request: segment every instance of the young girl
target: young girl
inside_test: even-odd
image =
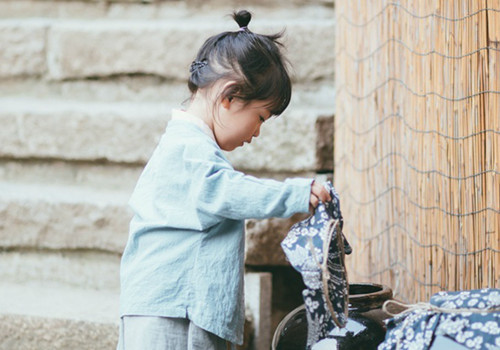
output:
[[[130,205],[135,214],[131,222],[129,239],[122,257],[120,310],[121,326],[118,348],[128,350],[146,350],[225,349],[232,344],[241,344],[243,339],[244,308],[243,291],[244,257],[244,220],[250,218],[287,217],[300,212],[307,212],[321,201],[331,200],[329,192],[321,185],[310,179],[295,178],[280,182],[268,179],[258,179],[234,170],[222,151],[231,151],[258,136],[262,125],[272,116],[279,116],[288,105],[291,97],[291,84],[280,49],[279,35],[262,35],[251,32],[247,26],[252,16],[246,10],[232,15],[241,29],[233,32],[225,32],[211,37],[204,43],[191,67],[188,85],[192,95],[188,108],[184,110],[175,110],[163,136],[141,176],[130,200]]]

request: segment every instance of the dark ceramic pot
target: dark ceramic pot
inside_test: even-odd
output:
[[[355,350],[359,349],[366,350],[376,349],[379,344],[384,340],[386,331],[384,320],[391,316],[382,311],[382,305],[387,300],[392,299],[392,290],[387,286],[369,283],[362,284],[349,284],[349,317],[345,329],[335,328],[329,333],[328,338],[322,340],[313,346],[311,350]],[[277,328],[272,341],[272,350],[306,350],[307,332],[307,321],[305,308],[303,304],[291,312],[281,321]]]

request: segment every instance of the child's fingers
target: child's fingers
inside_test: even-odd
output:
[[[312,213],[317,206],[318,206],[320,201],[324,202],[331,201],[331,197],[330,194],[323,185],[313,182],[311,186],[310,203],[310,210]]]
[[[319,202],[319,201],[318,197],[311,193],[310,198],[310,205],[312,208],[316,208],[318,206]]]
[[[319,200],[323,202],[331,201],[331,197],[329,191],[321,184],[319,184],[315,182],[314,181],[311,187],[311,195],[313,195]]]

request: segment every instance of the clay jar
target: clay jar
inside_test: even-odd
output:
[[[375,349],[385,339],[386,328],[383,321],[391,316],[382,311],[382,305],[387,300],[392,299],[392,290],[388,287],[383,285],[370,283],[349,284],[349,317],[345,328],[334,328],[327,337],[314,345],[311,350],[330,350],[359,349],[368,350]],[[302,305],[289,313],[280,323],[277,328],[272,341],[272,350],[306,350],[307,332],[307,321],[305,307]]]

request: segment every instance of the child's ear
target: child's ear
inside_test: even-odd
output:
[[[235,94],[237,90],[237,86],[235,81],[226,81],[222,88],[222,95],[224,96],[221,101],[223,108],[228,109],[230,108],[231,103],[234,99],[234,94]]]
[[[233,99],[233,97],[229,96],[228,97],[224,97],[221,102],[223,108],[228,109],[230,108],[230,105]]]

